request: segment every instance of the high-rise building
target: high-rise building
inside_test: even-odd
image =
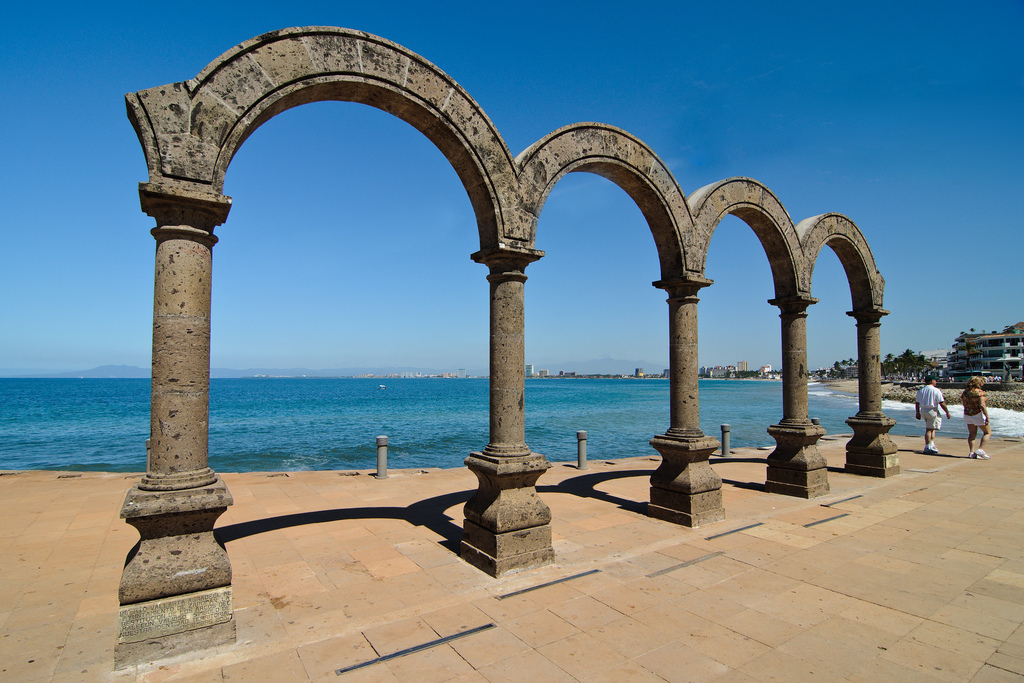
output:
[[[747,372],[749,368],[747,361],[743,360],[742,361],[738,361],[737,366],[737,371],[742,372]]]
[[[532,377],[534,373],[534,365],[532,364],[526,364],[525,367],[525,376],[528,377]]]

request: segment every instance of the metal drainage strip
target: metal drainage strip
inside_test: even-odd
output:
[[[477,627],[400,651],[379,657],[378,658],[347,667],[335,670],[335,674],[339,676],[349,672],[418,652],[442,645],[467,636],[468,636],[497,627],[493,622],[485,625]]]
[[[498,600],[501,600],[519,595],[543,588],[591,575],[596,573],[600,573],[600,569],[594,569],[584,572],[541,584],[520,590],[500,595],[493,596]]]

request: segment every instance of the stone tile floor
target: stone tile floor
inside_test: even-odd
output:
[[[695,530],[644,517],[654,456],[592,463],[588,471],[557,463],[539,482],[540,493],[552,509],[556,565],[495,580],[464,564],[457,555],[462,507],[476,484],[468,470],[399,471],[380,482],[367,473],[311,472],[224,474],[236,502],[217,524],[233,564],[237,644],[158,663],[113,672],[120,569],[138,534],[117,517],[125,494],[137,475],[41,472],[1,473],[0,489],[0,680],[21,681],[431,681],[798,681],[1003,681],[1024,679],[1024,442],[1009,440],[991,442],[992,461],[967,460],[964,443],[939,439],[940,457],[920,454],[920,438],[897,437],[904,474],[884,481],[843,474],[845,438],[828,436],[820,445],[830,464],[830,495],[810,501],[763,493],[765,451],[737,450],[736,460],[714,465],[723,478],[727,520]],[[336,676],[335,671],[492,623],[491,629]]]

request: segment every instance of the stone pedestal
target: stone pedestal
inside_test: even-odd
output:
[[[121,516],[141,533],[139,545],[129,556],[122,574],[120,588],[119,638],[115,650],[115,664],[119,668],[183,652],[233,642],[235,635],[231,598],[231,569],[226,550],[215,538],[213,530],[216,520],[233,501],[223,482],[217,477],[213,484],[202,488],[174,491],[146,491],[134,486],[126,497]]]
[[[669,434],[654,437],[649,443],[662,455],[662,462],[651,477],[650,500],[647,513],[651,517],[694,528],[725,519],[721,488],[722,480],[709,463],[709,455],[720,445],[716,439],[703,435],[688,437]]]
[[[847,419],[846,423],[854,430],[854,436],[846,445],[846,459],[845,472],[853,474],[886,478],[899,475],[901,471],[896,444],[887,433],[896,424],[896,420],[883,415],[875,416],[857,416]]]
[[[553,562],[550,510],[537,493],[535,486],[538,479],[550,466],[543,455],[530,453],[522,456],[496,456],[475,451],[464,463],[477,477],[480,486],[465,507],[464,535],[461,546],[461,555],[464,560],[491,576],[498,577],[512,571],[543,566]]]
[[[808,424],[782,424],[770,426],[767,431],[777,442],[776,449],[769,455],[765,487],[767,492],[810,499],[825,495],[830,491],[827,476],[827,462],[817,449],[817,441],[825,434],[825,430],[819,426]]]

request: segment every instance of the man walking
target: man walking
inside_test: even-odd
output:
[[[942,418],[939,413],[940,408],[945,412],[947,419],[951,417],[942,392],[936,386],[936,378],[928,375],[925,385],[917,392],[915,400],[916,419],[922,419],[922,410],[924,414],[925,426],[925,443],[924,454],[934,455],[939,453],[934,442],[935,434],[941,427]]]

